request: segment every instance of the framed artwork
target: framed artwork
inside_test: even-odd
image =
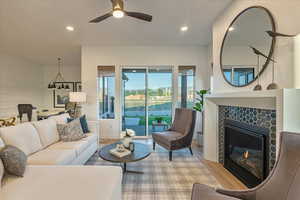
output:
[[[65,88],[67,84],[69,87],[69,89],[61,89],[57,89],[53,90],[53,96],[54,108],[65,108],[65,104],[69,102],[69,92],[73,92],[75,88],[74,86],[74,82],[57,82],[55,83],[57,87],[61,87],[63,84]]]
[[[75,82],[75,92],[81,92],[82,90],[82,83],[80,82]]]

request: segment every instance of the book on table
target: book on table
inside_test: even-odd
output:
[[[130,151],[126,149],[122,152],[117,151],[117,149],[111,149],[110,152],[111,154],[119,158],[121,158],[127,156],[131,154],[131,151]]]

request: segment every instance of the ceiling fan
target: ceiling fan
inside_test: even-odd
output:
[[[90,21],[90,23],[98,23],[112,16],[116,18],[120,18],[124,17],[124,15],[136,18],[140,20],[145,20],[143,21],[151,22],[152,20],[152,16],[147,14],[136,12],[129,12],[124,10],[124,1],[122,0],[111,0],[113,7],[112,11],[106,14],[96,18]]]

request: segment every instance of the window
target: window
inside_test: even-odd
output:
[[[245,85],[251,82],[252,80],[253,82],[254,76],[254,68],[235,68],[234,71],[234,84],[240,86]]]
[[[99,118],[102,119],[114,119],[115,115],[114,111],[115,109],[115,67],[113,66],[99,66],[98,69],[98,85],[99,91],[98,89],[99,101]]]
[[[184,108],[193,108],[194,104],[194,100],[195,80],[195,66],[179,66],[178,88],[178,97],[179,107]]]
[[[254,79],[254,68],[252,68],[246,67],[248,68],[242,67],[244,68],[238,67],[228,67],[230,68],[223,69],[224,75],[226,79],[232,83],[237,86],[240,86],[245,85],[253,81]]]

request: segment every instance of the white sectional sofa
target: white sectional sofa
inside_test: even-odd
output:
[[[121,200],[122,169],[118,167],[90,166],[79,166],[86,162],[98,149],[99,139],[96,123],[89,122],[89,127],[92,133],[88,133],[86,138],[75,142],[65,142],[59,141],[59,136],[57,130],[57,124],[66,123],[69,114],[62,114],[64,115],[54,116],[49,119],[36,122],[20,124],[14,127],[0,128],[0,147],[6,144],[15,146],[22,150],[28,157],[28,165],[24,177],[20,178],[11,176],[4,179],[0,191],[0,199],[3,200],[49,200],[80,200],[84,199],[93,200]]]

